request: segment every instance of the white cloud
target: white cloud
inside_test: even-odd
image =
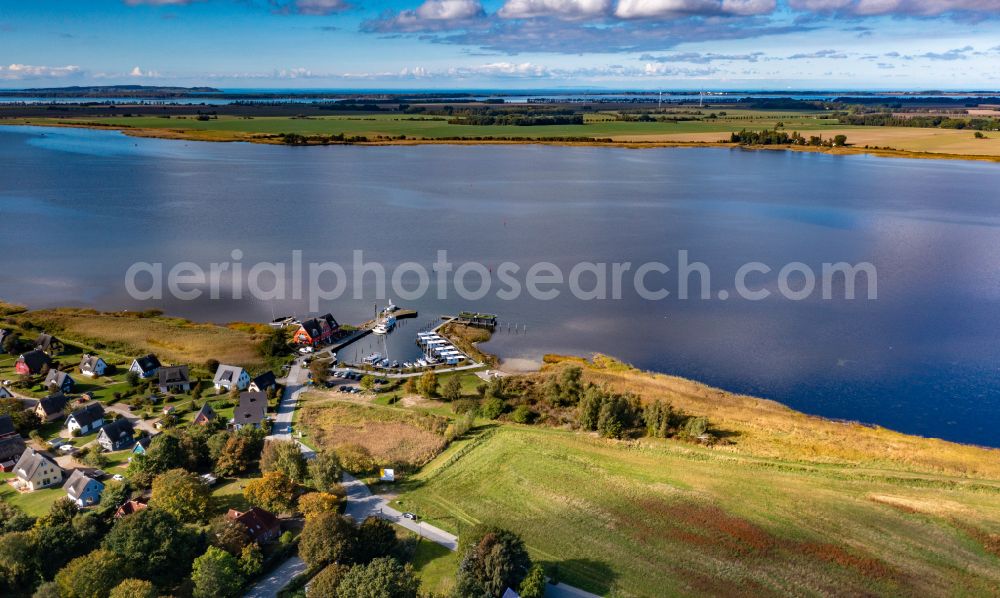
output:
[[[82,71],[80,67],[71,65],[61,67],[41,66],[37,66],[21,64],[11,64],[7,66],[0,65],[0,80],[19,80],[39,78],[60,78],[76,74]]]
[[[553,16],[570,19],[593,17],[607,14],[610,10],[612,0],[507,0],[498,12],[499,16],[506,18],[528,18],[546,16]]]
[[[340,12],[350,7],[346,0],[270,0],[270,4],[274,7],[277,12],[284,13],[290,13],[313,16],[324,16]]]
[[[143,71],[139,66],[135,66],[129,73],[129,77],[141,78],[158,77],[160,76],[158,72],[149,70],[150,71]]]
[[[460,20],[473,18],[483,14],[483,7],[478,0],[427,0],[413,12],[417,18],[429,20]]]
[[[695,15],[723,15],[746,16],[768,14],[774,11],[776,7],[776,0],[619,0],[614,15],[620,19],[672,18]]]
[[[996,16],[1000,9],[1000,0],[790,0],[789,5],[795,9],[815,12],[844,13],[859,16],[901,15],[924,16],[933,16],[950,13],[970,13]]]

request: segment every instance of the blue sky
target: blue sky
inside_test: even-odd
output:
[[[0,87],[131,84],[208,85],[223,88],[549,88],[572,87],[670,89],[1000,89],[1000,0],[0,0]]]

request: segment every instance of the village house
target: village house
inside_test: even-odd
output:
[[[152,439],[149,435],[144,435],[137,439],[132,451],[132,455],[145,455],[148,451]]]
[[[259,544],[265,544],[276,540],[280,534],[280,522],[275,515],[263,509],[256,507],[251,507],[247,512],[241,512],[231,508],[227,513],[226,518],[243,524],[248,530],[252,539]]]
[[[143,498],[136,498],[128,501],[124,503],[115,511],[114,516],[116,520],[121,518],[138,512],[148,508],[147,500]]]
[[[239,398],[239,404],[234,410],[234,414],[232,422],[232,426],[235,430],[239,430],[246,426],[250,426],[255,428],[259,428],[265,419],[267,406],[267,398],[265,394],[261,392],[241,392]]]
[[[134,359],[128,371],[137,373],[142,378],[152,378],[159,370],[161,365],[157,357],[153,353],[148,355]]]
[[[44,382],[45,386],[49,389],[50,392],[60,391],[64,393],[71,393],[76,383],[70,375],[65,372],[58,370],[50,370]]]
[[[36,349],[44,352],[49,355],[51,355],[60,351],[64,348],[63,343],[53,336],[45,333],[40,333],[35,342]]]
[[[37,349],[20,355],[15,365],[15,370],[18,374],[25,375],[39,375],[45,366],[49,366],[52,362],[51,358],[44,352]]]
[[[102,427],[98,435],[97,441],[104,449],[110,452],[122,450],[129,448],[134,443],[134,429],[132,425],[126,418],[122,417]]]
[[[216,419],[216,414],[210,405],[206,402],[202,406],[194,417],[194,423],[200,425],[208,425]]]
[[[14,398],[14,395],[6,388],[2,386],[0,386],[0,399]]]
[[[94,505],[99,503],[101,494],[104,488],[104,484],[95,479],[88,477],[82,470],[76,469],[69,477],[63,486],[69,498],[80,507],[85,507]]]
[[[315,346],[317,345],[331,342],[336,334],[339,330],[339,325],[330,313],[323,316],[306,320],[300,323],[300,328],[293,334],[293,342],[303,345]]]
[[[216,390],[220,390],[224,389],[229,391],[235,388],[242,391],[246,389],[250,382],[250,378],[248,373],[244,369],[237,366],[224,365],[220,365],[216,373],[214,380],[214,386]]]
[[[84,354],[80,363],[79,368],[82,375],[90,377],[94,377],[103,376],[107,368],[107,364],[101,357],[94,355]]]
[[[43,423],[53,421],[62,417],[68,400],[64,393],[60,391],[50,395],[40,400],[34,408],[35,412]]]
[[[165,393],[182,392],[186,392],[190,391],[191,387],[189,376],[189,370],[187,366],[177,366],[163,367],[158,371],[159,379],[159,391]]]
[[[63,479],[63,471],[54,461],[44,454],[31,448],[26,448],[14,467],[14,471],[20,487],[28,491],[33,491],[61,483]]]
[[[11,416],[7,415],[0,415],[0,439],[1,439],[18,435]]]
[[[20,456],[24,453],[26,446],[24,439],[17,435],[0,438],[0,469],[4,472],[8,472],[12,471]]]
[[[104,424],[104,417],[105,413],[103,407],[98,403],[92,403],[71,413],[66,420],[66,427],[70,433],[79,432],[79,435],[87,435],[101,428]]]
[[[256,392],[266,392],[272,388],[276,388],[277,382],[275,375],[272,371],[268,371],[254,378],[250,383],[248,387],[248,390]]]

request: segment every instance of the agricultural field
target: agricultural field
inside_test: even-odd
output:
[[[786,132],[797,131],[806,135],[820,135],[828,139],[841,133],[847,136],[850,147],[837,149],[839,153],[866,151],[888,155],[946,155],[956,157],[1000,157],[1000,134],[989,134],[977,140],[969,130],[906,127],[842,125],[820,113],[723,109],[712,119],[709,107],[694,119],[668,122],[636,122],[616,120],[613,112],[586,113],[584,124],[527,126],[507,125],[471,125],[449,124],[445,117],[401,114],[354,114],[346,116],[267,116],[245,117],[224,115],[212,120],[199,120],[193,115],[168,118],[154,116],[51,118],[7,118],[0,122],[8,125],[71,126],[117,129],[132,135],[209,141],[255,141],[278,142],[273,136],[284,134],[361,137],[377,142],[412,143],[467,139],[471,142],[508,138],[524,140],[557,138],[608,140],[621,144],[675,145],[729,142],[729,134],[744,129],[758,131],[782,126]]]
[[[567,583],[607,596],[720,595],[738,587],[754,595],[787,595],[807,591],[818,594],[949,595],[957,586],[970,595],[989,595],[1000,583],[1000,480],[976,482],[963,478],[874,467],[837,466],[755,457],[670,441],[615,442],[561,430],[504,426],[483,432],[477,440],[454,445],[408,482],[396,507],[416,512],[435,525],[458,533],[476,523],[500,524],[521,534],[535,558]]]

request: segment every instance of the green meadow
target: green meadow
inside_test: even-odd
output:
[[[458,533],[477,523],[499,524],[522,534],[534,557],[561,580],[599,594],[618,596],[707,595],[742,593],[750,595],[951,595],[957,587],[966,595],[988,595],[1000,587],[1000,482],[966,483],[967,479],[870,467],[824,465],[760,458],[670,441],[616,442],[560,430],[506,426],[490,429],[471,442],[457,443],[407,483],[396,507],[418,513],[434,524]]]

